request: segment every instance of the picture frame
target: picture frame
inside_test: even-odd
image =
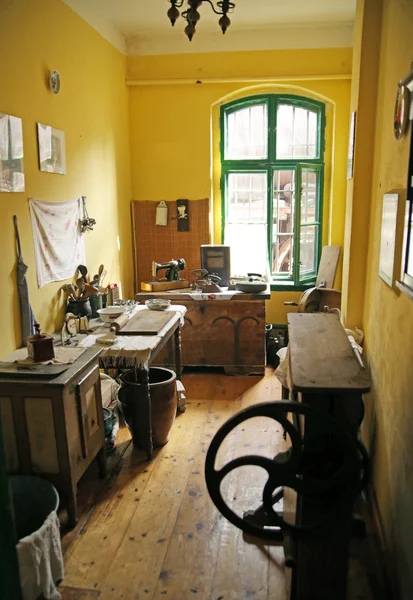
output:
[[[348,149],[347,166],[347,179],[353,179],[354,152],[355,140],[356,118],[356,111],[352,111],[350,120],[349,137]]]
[[[61,174],[66,174],[66,160],[65,139],[65,135],[64,131],[37,122],[38,143],[39,153],[39,167],[41,171],[45,172]]]
[[[379,261],[379,276],[389,287],[393,287],[395,279],[395,269],[397,265],[400,266],[401,261],[402,239],[403,216],[402,211],[403,200],[405,199],[405,190],[393,190],[383,195],[382,219],[381,230],[381,237]]]
[[[23,133],[22,120],[21,118],[0,112],[0,192],[25,192],[24,160]]]
[[[406,198],[404,216],[404,234],[400,280],[396,283],[397,287],[411,299],[413,300],[413,141],[412,126],[410,125],[409,155],[406,193]],[[410,122],[412,121],[413,109],[413,70],[398,84],[405,86],[409,92],[409,109]]]

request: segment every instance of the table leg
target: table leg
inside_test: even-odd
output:
[[[151,404],[149,382],[149,369],[141,367],[136,371],[141,388],[142,394],[141,409],[141,417],[139,426],[141,434],[141,442],[143,447],[146,451],[148,460],[152,459],[153,451],[152,431],[151,418]]]
[[[181,337],[180,326],[178,326],[174,333],[175,349],[175,358],[176,372],[176,376],[178,380],[181,380]]]
[[[106,463],[105,447],[102,447],[98,453],[96,458],[97,458],[98,465],[99,469],[99,474],[100,478],[105,478],[106,474],[107,474]]]
[[[65,493],[67,501],[68,525],[71,529],[75,527],[77,523],[78,518],[77,517],[77,486],[73,484],[73,487],[67,489],[66,493]]]

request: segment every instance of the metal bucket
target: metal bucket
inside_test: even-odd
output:
[[[9,478],[11,488],[16,530],[17,536],[19,540],[39,530],[50,513],[57,510],[59,503],[59,496],[54,486],[48,481],[39,477],[30,475],[10,475]]]

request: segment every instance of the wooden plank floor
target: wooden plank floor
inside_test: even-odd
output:
[[[249,544],[244,541],[241,532],[225,520],[215,508],[209,497],[204,480],[204,464],[206,451],[215,432],[231,415],[254,403],[281,399],[281,388],[269,368],[265,377],[230,377],[219,374],[190,374],[183,377],[188,399],[187,411],[176,419],[169,444],[156,451],[153,461],[147,462],[143,453],[133,449],[127,430],[123,427],[118,436],[116,450],[109,459],[111,476],[106,481],[99,481],[95,467],[91,468],[79,485],[78,497],[80,514],[79,525],[71,532],[66,532],[63,525],[63,545],[65,553],[65,577],[60,587],[63,600],[121,599],[128,600],[238,600],[243,598],[255,600],[286,600],[286,582],[282,547]],[[247,425],[242,424],[227,440],[218,458],[221,464],[236,456],[258,453],[273,457],[277,450],[285,447],[280,428],[266,419],[254,419]],[[228,502],[239,513],[258,505],[265,475],[260,469],[244,467],[224,479],[223,486]],[[373,565],[367,560],[365,548],[360,546],[352,551],[348,599],[371,600],[380,597],[372,594],[372,580],[375,576]]]

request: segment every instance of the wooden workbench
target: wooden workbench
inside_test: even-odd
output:
[[[296,393],[298,401],[328,412],[338,421],[354,440],[357,438],[360,421],[363,413],[363,405],[362,394],[370,390],[370,379],[357,360],[346,334],[337,316],[332,314],[317,313],[307,314],[288,314],[290,377],[291,390]],[[339,526],[330,533],[321,537],[317,536],[296,540],[296,566],[292,571],[292,599],[297,600],[307,600],[312,597],[321,600],[345,600],[348,568],[348,549],[352,526],[352,516],[348,515]],[[302,525],[321,516],[322,507],[297,495],[295,510],[296,518]],[[305,432],[315,433],[317,423],[305,421]],[[288,494],[284,500],[288,502]]]
[[[186,312],[185,306],[177,305],[166,310],[174,314],[170,321],[155,335],[117,335],[115,343],[108,347],[101,348],[100,355],[100,364],[105,369],[115,368],[128,369],[135,368],[137,381],[141,386],[141,398],[136,397],[136,409],[139,414],[139,423],[141,446],[146,450],[148,459],[152,459],[153,451],[150,390],[149,379],[149,365],[153,363],[154,358],[169,344],[173,346],[174,364],[177,379],[180,380],[181,374],[181,335],[180,330],[183,317]],[[79,347],[95,347],[97,338],[107,333],[107,329],[100,327],[81,341]],[[151,312],[144,306],[137,306],[134,313],[146,311],[149,315]]]
[[[15,473],[39,475],[51,481],[66,499],[70,526],[74,526],[77,520],[77,505],[76,501],[77,483],[94,458],[98,459],[101,475],[105,474],[104,428],[99,371],[99,360],[102,350],[98,348],[89,348],[59,375],[49,379],[26,375],[10,377],[4,375],[0,379],[0,410],[9,472]]]

